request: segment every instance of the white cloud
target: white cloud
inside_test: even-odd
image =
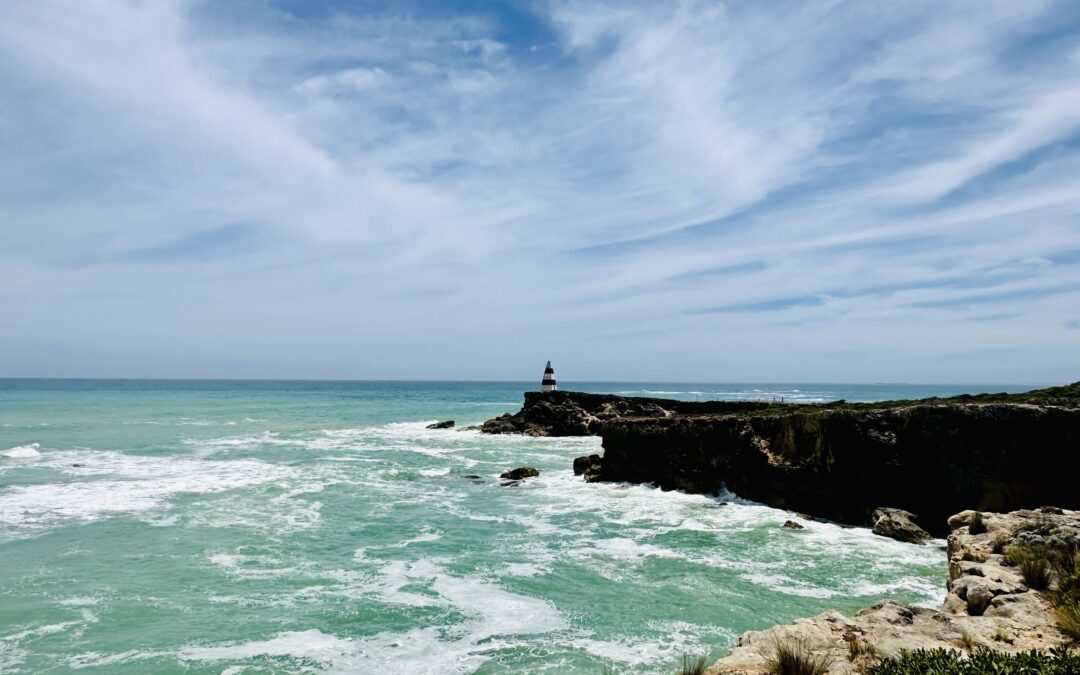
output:
[[[985,292],[1032,292],[1077,281],[1077,265],[1019,265],[1080,248],[1079,161],[1071,145],[1080,121],[1080,85],[1068,71],[1076,50],[1028,54],[1020,44],[1055,22],[1046,3],[910,4],[550,3],[534,17],[557,48],[533,50],[534,33],[517,42],[490,14],[439,18],[405,12],[334,13],[316,20],[256,12],[238,18],[215,4],[44,1],[4,4],[0,51],[0,268],[14,280],[0,294],[12,324],[0,337],[25,342],[44,332],[81,336],[66,349],[105,347],[116,338],[113,318],[130,318],[130,343],[161,345],[160,361],[146,360],[147,375],[185,343],[215,365],[256,352],[271,374],[506,376],[534,351],[557,347],[578,361],[580,377],[622,377],[647,353],[658,378],[888,379],[936,345],[961,350],[972,340],[970,319],[988,308],[919,308],[911,305],[956,299],[979,290],[943,281],[1001,267],[1016,277],[986,281]],[[1015,347],[1021,334],[1040,346],[1021,356],[1032,377],[1079,358],[1062,347],[1067,296],[1048,294],[997,303],[1010,318],[979,333],[979,348]],[[197,254],[153,267],[119,263],[125,251],[167,250],[230,223],[243,223],[251,254],[221,259]],[[823,304],[710,316],[696,310],[803,297],[823,298]],[[927,204],[997,170],[991,186],[933,206]],[[922,379],[977,378],[961,358],[955,371],[922,370]],[[889,360],[851,359],[851,349],[894,354]],[[870,286],[899,289],[865,296],[842,292]],[[726,266],[741,272],[678,277]],[[598,335],[631,335],[624,342],[591,340]],[[828,356],[828,346],[844,345],[848,356]],[[433,371],[444,363],[461,363],[460,372]]]
[[[381,68],[375,67],[355,67],[327,74],[316,75],[303,81],[297,87],[301,92],[318,95],[345,95],[365,92],[382,86],[388,83],[392,77]]]

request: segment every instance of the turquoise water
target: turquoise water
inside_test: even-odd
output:
[[[537,439],[423,429],[431,420],[456,419],[460,428],[517,408],[528,383],[252,382],[0,380],[0,672],[169,673],[326,673],[671,672],[684,654],[722,656],[740,633],[832,608],[853,611],[884,597],[933,606],[943,598],[945,555],[937,546],[912,546],[873,536],[866,530],[810,521],[801,532],[780,527],[793,514],[737,500],[660,491],[643,486],[585,484],[571,474],[572,458],[600,450],[599,439]],[[564,388],[690,398],[880,399],[1004,389],[952,387],[801,385],[700,385],[612,383],[571,385]],[[501,487],[497,474],[520,464],[539,467],[541,475],[516,487]]]

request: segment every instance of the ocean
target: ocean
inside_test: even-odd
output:
[[[834,608],[851,613],[884,597],[934,607],[943,599],[947,564],[940,542],[921,547],[874,536],[867,529],[810,521],[730,495],[689,495],[640,485],[586,484],[570,471],[573,457],[602,451],[598,438],[542,439],[486,435],[462,428],[520,407],[523,392],[539,383],[63,380],[0,380],[0,672],[171,673],[671,673],[686,655],[721,658],[740,633]],[[1028,389],[1024,387],[784,384],[566,383],[564,389],[689,399],[875,400]],[[512,488],[500,485],[498,473],[523,464],[541,469],[541,475]],[[426,430],[427,423],[456,419],[457,430]],[[806,526],[797,532],[781,527],[790,518]]]

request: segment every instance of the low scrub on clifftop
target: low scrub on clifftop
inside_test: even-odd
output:
[[[1080,654],[1064,648],[1058,648],[1045,652],[1034,651],[1011,654],[984,649],[968,656],[953,650],[925,650],[905,651],[894,657],[886,659],[867,669],[868,675],[980,675],[991,673],[998,675],[1025,675],[1039,673],[1045,675],[1075,675],[1080,672]]]

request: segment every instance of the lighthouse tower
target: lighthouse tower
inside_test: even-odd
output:
[[[553,368],[550,361],[547,361],[547,364],[544,373],[541,385],[541,392],[548,392],[557,390],[557,386]]]

